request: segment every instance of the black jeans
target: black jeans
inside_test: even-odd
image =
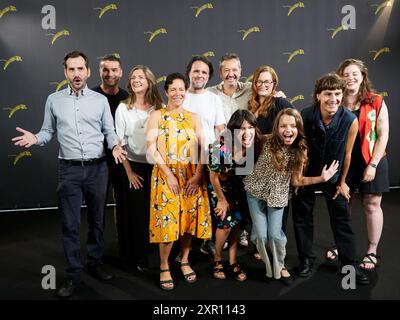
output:
[[[95,266],[100,263],[103,255],[104,249],[103,220],[104,216],[104,207],[106,199],[106,194],[108,174],[107,166],[105,161],[98,164],[93,164],[85,166],[66,164],[61,160],[59,164],[59,178],[57,191],[59,206],[61,211],[63,232],[63,246],[68,265],[65,271],[68,278],[79,282],[83,268],[80,257],[80,231],[81,209],[82,201],[84,197],[87,207],[88,230],[87,249],[87,262],[88,266]]]
[[[313,221],[313,211],[315,203],[315,190],[321,190],[326,201],[330,218],[330,223],[336,245],[338,249],[341,265],[351,264],[355,263],[356,257],[356,249],[355,236],[352,228],[350,216],[349,206],[345,198],[340,195],[334,200],[332,198],[336,191],[336,185],[328,183],[324,183],[316,186],[310,186],[299,189],[297,195],[293,195],[292,202],[292,209],[295,235],[299,259],[303,261],[306,259],[316,259],[312,251],[314,226]]]

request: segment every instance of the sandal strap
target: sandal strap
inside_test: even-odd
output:
[[[169,272],[170,272],[170,271],[169,267],[168,269],[160,269],[160,273]]]
[[[166,284],[170,283],[174,284],[174,283],[173,279],[168,279],[170,280],[160,280],[159,283],[162,284]]]
[[[367,253],[364,257],[361,263],[363,264],[370,263],[374,265],[375,266],[376,266],[378,262],[378,258],[380,258],[380,257],[373,253]],[[375,262],[371,257],[375,258],[376,260]]]
[[[190,266],[192,265],[188,262],[181,262],[180,266],[181,264],[181,268],[183,266]]]

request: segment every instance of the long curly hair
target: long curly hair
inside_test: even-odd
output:
[[[295,118],[296,126],[298,131],[298,135],[293,143],[289,148],[295,153],[295,157],[293,165],[293,171],[299,171],[304,172],[305,167],[308,162],[307,150],[308,150],[305,137],[303,121],[301,116],[299,112],[295,109],[291,108],[287,108],[280,111],[277,116],[275,120],[272,132],[268,141],[268,145],[270,150],[272,154],[272,161],[275,168],[280,171],[287,170],[288,163],[286,163],[283,151],[284,143],[279,134],[279,124],[280,120],[283,115],[293,116]]]
[[[343,77],[345,68],[346,68],[351,65],[354,65],[358,67],[363,76],[363,80],[360,86],[359,90],[357,94],[357,102],[361,102],[363,100],[367,98],[369,93],[374,92],[373,86],[371,81],[368,76],[368,69],[363,61],[351,58],[343,61],[339,66],[336,71],[336,75],[337,74],[341,77]],[[344,100],[346,103],[347,95],[347,90],[345,90],[344,93]]]
[[[279,80],[276,71],[271,67],[266,65],[262,65],[256,69],[253,75],[252,84],[252,93],[248,103],[248,109],[254,114],[259,109],[259,114],[264,117],[268,117],[268,111],[270,106],[273,105],[275,99],[273,95],[277,87]],[[270,96],[266,97],[262,104],[260,102],[260,98],[257,92],[257,88],[256,83],[261,73],[266,72],[270,73],[273,81],[273,86],[272,91]]]

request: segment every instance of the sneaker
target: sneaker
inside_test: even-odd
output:
[[[228,241],[225,241],[223,246],[223,250],[226,250],[228,247]]]
[[[246,230],[242,230],[241,232],[240,230],[239,237],[239,245],[243,247],[247,247],[248,245],[248,238],[247,240],[248,232]]]
[[[210,256],[210,257],[214,257],[215,253],[215,247],[214,243],[210,240],[204,240],[201,245],[200,250],[203,253]]]

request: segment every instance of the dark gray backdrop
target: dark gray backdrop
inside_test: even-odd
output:
[[[59,82],[63,80],[62,60],[65,53],[75,49],[85,52],[89,56],[92,70],[89,87],[99,84],[98,67],[98,58],[108,53],[118,53],[121,57],[125,73],[122,82],[124,86],[129,69],[138,63],[148,65],[158,77],[177,71],[184,72],[184,67],[192,55],[212,52],[211,60],[217,70],[219,57],[226,52],[237,52],[242,58],[243,77],[249,76],[260,64],[269,64],[277,70],[280,80],[279,88],[290,98],[303,94],[304,98],[293,103],[300,109],[310,104],[315,80],[324,73],[334,70],[342,59],[353,57],[366,61],[374,84],[378,92],[386,92],[385,100],[389,108],[391,129],[389,145],[390,177],[391,185],[399,185],[400,170],[396,163],[399,156],[399,134],[396,125],[399,120],[398,82],[394,71],[400,71],[399,48],[399,35],[400,25],[398,0],[391,8],[382,9],[378,15],[374,13],[383,0],[351,0],[341,1],[307,0],[302,2],[305,6],[295,9],[288,17],[289,7],[297,2],[293,0],[202,0],[68,1],[45,1],[12,0],[0,2],[0,59],[6,60],[19,55],[23,60],[10,63],[4,71],[5,61],[0,61],[0,135],[2,140],[0,155],[0,209],[15,208],[42,207],[56,204],[57,168],[58,144],[54,141],[44,148],[36,147],[29,149],[31,156],[21,157],[14,166],[15,157],[24,151],[14,146],[9,139],[16,135],[15,127],[20,126],[37,133],[42,123],[45,99],[57,88],[52,82]],[[333,31],[327,29],[339,27],[344,16],[341,12],[344,5],[352,5],[356,10],[356,29],[338,32],[332,39]],[[56,30],[42,30],[42,7],[49,4],[56,8]],[[160,33],[149,43],[150,35],[143,32],[156,30],[164,27],[167,33]],[[55,33],[66,29],[70,35],[61,36],[51,44],[52,36],[46,34]],[[118,9],[109,9],[99,18],[100,10],[92,9],[98,7],[103,8],[114,3]],[[27,110],[18,110],[9,118],[10,109],[20,104],[27,105]],[[293,57],[289,64],[287,53],[301,49],[305,52]],[[261,31],[249,33],[243,41],[244,33],[238,30],[247,30],[256,26]],[[391,52],[383,52],[373,61],[374,51],[388,47]],[[209,3],[214,7],[202,10],[196,18],[196,8]],[[217,73],[209,84],[214,84],[219,81]]]

